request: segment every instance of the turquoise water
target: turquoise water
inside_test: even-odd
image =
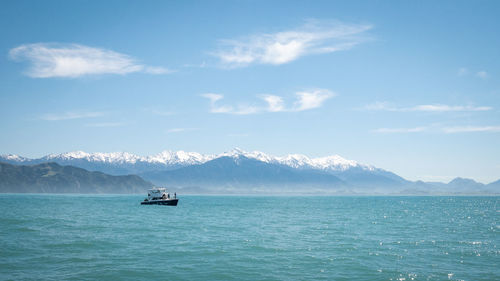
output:
[[[0,279],[75,280],[138,280],[142,279],[173,280],[500,280],[500,212],[499,207],[500,197],[257,197],[215,196],[181,196],[178,207],[138,205],[144,196],[0,195]]]

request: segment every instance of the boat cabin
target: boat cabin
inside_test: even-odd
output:
[[[175,191],[173,197],[167,192],[165,188],[154,188],[149,190],[148,191],[148,197],[141,202],[141,205],[164,205],[177,206],[178,201]]]
[[[166,192],[166,189],[164,188],[156,188],[148,190],[148,201],[153,200],[161,200],[170,199],[170,194]]]

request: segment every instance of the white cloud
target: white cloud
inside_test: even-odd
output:
[[[457,111],[487,111],[492,109],[492,107],[484,106],[456,106],[444,105],[436,104],[434,105],[419,105],[409,109],[408,111],[427,111],[438,112]]]
[[[126,123],[118,122],[105,122],[101,123],[89,123],[84,126],[91,127],[118,127],[126,125],[124,124]]]
[[[283,98],[279,96],[271,95],[263,95],[261,98],[268,104],[267,111],[272,112],[278,112],[283,111],[285,110]]]
[[[371,131],[377,133],[417,133],[421,132],[444,133],[448,134],[457,133],[463,133],[486,132],[500,132],[500,126],[452,126],[454,127],[449,126],[445,126],[435,124],[428,126],[423,126],[411,128],[380,128]]]
[[[233,112],[233,108],[230,106],[217,106],[216,103],[219,100],[223,99],[223,95],[219,94],[212,93],[208,93],[200,95],[210,100],[211,110],[212,113],[231,113]]]
[[[414,111],[421,112],[447,112],[470,111],[488,111],[493,109],[492,107],[486,106],[455,105],[431,104],[419,105],[411,107],[400,107],[394,106],[386,102],[375,102],[375,103],[367,105],[363,108],[366,110],[390,111],[407,112],[416,112]]]
[[[324,89],[314,89],[316,90],[297,92],[296,95],[297,97],[293,107],[289,108],[285,108],[283,97],[274,95],[263,95],[259,96],[266,104],[266,106],[260,106],[240,105],[236,106],[224,105],[218,105],[217,102],[223,99],[223,95],[211,93],[203,94],[201,96],[210,100],[210,113],[223,113],[240,115],[244,115],[268,112],[295,112],[308,110],[320,107],[328,99],[335,96],[334,92]]]
[[[122,75],[135,72],[143,72],[153,74],[162,74],[172,72],[165,68],[142,65],[130,56],[109,50],[76,44],[61,44],[37,43],[35,44],[25,44],[17,47],[10,50],[9,54],[11,59],[18,60],[28,60],[31,64],[26,73],[29,77],[40,78],[63,77],[75,78],[86,75],[111,74],[120,74]]]
[[[378,133],[413,133],[422,132],[427,130],[427,127],[415,127],[413,128],[381,128],[373,130],[373,132]]]
[[[212,102],[210,103],[214,103],[219,100],[223,98],[223,95],[219,94],[211,93],[205,93],[207,94],[203,94],[200,96],[207,98]]]
[[[200,130],[197,128],[173,128],[168,130],[167,129],[167,133],[177,133],[191,131]]]
[[[40,119],[48,121],[54,121],[69,120],[74,119],[93,118],[100,117],[105,115],[105,113],[103,112],[66,112],[64,113],[57,113],[59,114],[50,113],[40,116]]]
[[[486,71],[480,71],[476,73],[476,76],[482,79],[486,79],[490,76],[489,75]]]
[[[366,105],[361,109],[366,110],[379,110],[390,111],[394,111],[393,107],[388,103],[386,102],[377,102],[370,104]]]
[[[476,72],[475,71],[475,76],[484,80],[489,78],[489,76],[490,76],[488,72],[484,70],[482,70]],[[469,75],[471,71],[468,71],[470,70],[464,67],[462,67],[458,69],[457,75],[460,76],[464,76]],[[472,73],[473,75],[474,73],[474,72]]]
[[[154,74],[158,74],[156,75],[163,74],[168,74],[176,72],[177,71],[172,70],[162,67],[157,67],[147,66],[149,67],[145,67],[144,70],[145,73]]]
[[[305,55],[327,53],[349,49],[356,45],[366,41],[366,37],[361,36],[364,32],[371,29],[372,25],[353,24],[349,24],[338,22],[330,22],[311,20],[303,26],[299,28],[291,30],[268,34],[261,34],[249,36],[240,39],[226,40],[221,40],[221,48],[212,54],[219,58],[224,65],[231,67],[237,67],[246,66],[252,64],[266,64],[279,65],[293,61]]]
[[[254,106],[244,105],[239,105],[236,110],[235,110],[231,112],[232,114],[241,115],[246,115],[259,113],[262,110],[259,108]]]
[[[442,130],[446,133],[457,133],[478,132],[500,132],[500,126],[460,126],[456,127],[446,127]]]
[[[206,98],[210,100],[211,109],[210,112],[213,113],[226,113],[240,115],[246,115],[256,113],[260,110],[256,107],[249,106],[245,105],[241,105],[236,108],[236,109],[232,106],[221,106],[216,104],[219,100],[223,99],[224,96],[220,94],[210,93],[206,93],[208,94],[202,94],[201,96]]]
[[[204,68],[208,66],[206,62],[204,60],[202,63],[196,64],[184,64],[183,67],[192,68]]]
[[[296,93],[297,97],[297,101],[295,102],[295,106],[294,111],[302,111],[320,107],[326,100],[333,97],[334,93],[328,90],[322,89],[317,89],[310,91],[305,91]]]

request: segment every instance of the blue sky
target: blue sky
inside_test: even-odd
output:
[[[491,1],[175,1],[2,1],[0,5],[0,74],[0,153],[33,157],[76,150],[91,152],[125,151],[142,155],[154,154],[164,150],[184,150],[205,153],[219,153],[237,147],[279,155],[298,153],[314,156],[338,155],[389,170],[411,180],[447,181],[457,176],[469,177],[486,183],[500,178],[500,22],[500,2]]]

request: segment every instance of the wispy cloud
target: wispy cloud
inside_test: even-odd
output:
[[[121,122],[104,122],[100,123],[91,123],[85,124],[85,126],[90,127],[99,127],[97,128],[106,127],[120,127],[126,125],[125,123]]]
[[[295,102],[295,106],[292,111],[302,111],[320,107],[326,100],[333,97],[334,93],[328,90],[322,89],[318,89],[310,91],[305,91],[296,93],[297,97],[297,101]]]
[[[481,132],[500,132],[500,126],[459,126],[455,127],[446,127],[442,130],[446,133],[460,133]]]
[[[151,74],[159,75],[164,74],[168,74],[176,72],[177,71],[169,69],[162,67],[145,66],[143,71],[146,73]]]
[[[65,112],[63,113],[48,113],[41,116],[39,118],[43,120],[50,121],[55,121],[68,120],[75,119],[92,118],[101,117],[105,115],[105,112]]]
[[[458,111],[487,111],[492,109],[492,107],[484,106],[456,106],[444,105],[436,104],[434,105],[419,105],[409,109],[409,111],[422,111],[437,112]]]
[[[163,67],[147,66],[139,63],[133,58],[127,55],[106,49],[98,48],[75,44],[38,43],[34,44],[24,44],[10,50],[9,55],[11,59],[18,60],[25,60],[31,63],[25,75],[35,78],[44,78],[61,77],[74,78],[87,75],[110,74],[119,74],[123,75],[135,72],[143,72],[153,74],[163,74],[173,72]]]
[[[232,105],[217,105],[218,101],[222,100],[224,96],[220,94],[211,93],[203,94],[201,96],[210,100],[210,113],[223,113],[240,115],[244,115],[268,112],[296,112],[314,109],[315,108],[321,107],[326,100],[335,96],[335,95],[332,91],[324,89],[315,89],[313,90],[297,92],[296,95],[296,99],[292,107],[287,108],[284,103],[284,97],[273,95],[262,95],[257,96],[264,101],[265,105],[258,106],[246,105],[230,106]]]
[[[167,130],[167,133],[179,133],[183,132],[194,131],[199,130],[199,128],[174,128]]]
[[[211,110],[209,110],[213,113],[231,113],[233,112],[233,108],[230,106],[220,106],[216,105],[216,102],[222,99],[223,99],[224,96],[220,94],[210,93],[208,93],[200,95],[210,100]]]
[[[486,79],[490,76],[489,75],[486,71],[480,71],[476,73],[476,76],[482,79]]]
[[[418,105],[411,107],[398,107],[386,102],[375,102],[375,103],[367,105],[362,108],[365,110],[392,111],[403,112],[413,112],[417,111],[422,112],[442,112],[475,111],[488,111],[493,109],[492,107],[486,106],[455,105],[433,104]]]
[[[474,73],[474,71],[470,71],[469,69],[465,67],[462,67],[458,69],[457,74],[459,76],[467,76],[470,74],[472,74],[479,78],[483,79],[484,80],[489,78],[489,74],[487,71],[483,70],[478,71]]]
[[[284,105],[284,101],[282,97],[273,95],[264,95],[260,97],[268,104],[267,110],[270,112],[277,112],[284,111],[285,109]]]
[[[204,68],[208,66],[206,62],[204,60],[202,63],[196,64],[184,64],[183,67],[190,68]]]
[[[423,132],[440,133],[452,134],[455,133],[465,133],[488,132],[500,132],[500,126],[445,126],[439,125],[433,124],[435,125],[406,128],[379,128],[371,131],[377,133],[419,133]]]
[[[206,98],[210,100],[210,105],[211,107],[210,112],[213,113],[226,113],[240,115],[245,115],[257,113],[260,110],[256,107],[247,105],[239,105],[236,107],[225,105],[217,105],[217,101],[221,100],[224,96],[220,94],[210,93],[206,93],[208,94],[202,94],[201,96]]]
[[[305,55],[329,53],[349,49],[367,40],[364,34],[368,30],[372,29],[372,25],[364,24],[349,24],[336,21],[329,21],[309,20],[306,24],[298,28],[275,33],[258,34],[244,37],[239,39],[221,40],[219,50],[211,54],[219,58],[223,65],[230,67],[238,67],[247,66],[251,64],[265,64],[278,65],[291,62]]]

